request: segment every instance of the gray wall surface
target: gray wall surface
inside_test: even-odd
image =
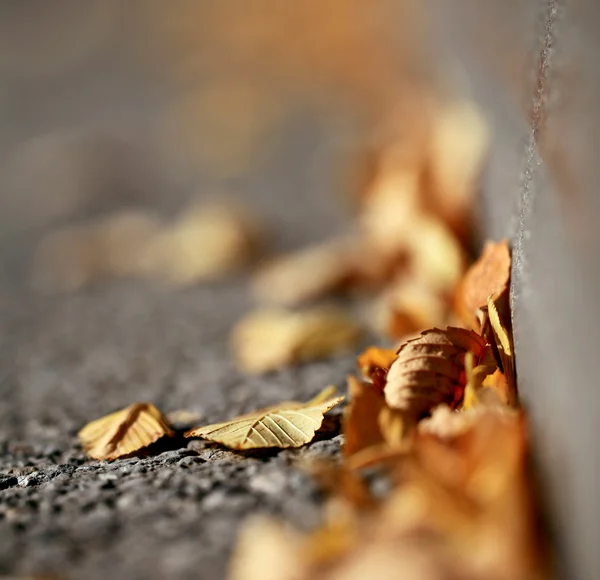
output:
[[[600,249],[600,168],[597,145],[600,97],[600,51],[598,32],[600,10],[591,1],[543,0],[536,2],[467,2],[443,3],[446,14],[437,30],[468,70],[470,89],[493,123],[493,151],[483,186],[484,231],[492,238],[510,236],[513,242],[512,301],[519,389],[533,420],[535,445],[541,467],[542,483],[555,521],[562,577],[592,579],[600,577],[600,469],[597,426],[600,398],[598,380],[598,352],[600,333],[600,274],[598,253]]]

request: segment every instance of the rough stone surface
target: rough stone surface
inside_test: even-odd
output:
[[[345,376],[353,366],[352,355],[289,369],[258,378],[241,376],[232,365],[226,342],[228,329],[249,305],[242,283],[234,283],[173,294],[156,288],[129,283],[100,287],[76,296],[47,299],[14,295],[2,318],[5,332],[12,336],[9,353],[5,351],[0,366],[6,374],[1,387],[0,430],[0,574],[59,573],[78,578],[223,578],[238,524],[248,513],[259,512],[277,515],[306,530],[319,522],[320,493],[301,465],[304,460],[331,456],[339,450],[340,440],[335,433],[303,449],[240,454],[197,440],[180,437],[155,444],[147,456],[107,462],[87,460],[77,443],[76,431],[87,421],[137,400],[152,400],[166,412],[180,408],[201,409],[206,421],[214,421],[288,398],[309,398],[329,383],[342,387]]]

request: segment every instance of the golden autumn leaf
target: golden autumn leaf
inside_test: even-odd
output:
[[[90,422],[77,433],[87,455],[97,460],[112,460],[132,453],[150,445],[165,435],[172,436],[172,432],[161,412],[152,403],[135,403],[126,408],[91,422]]]
[[[498,243],[487,241],[480,257],[469,269],[462,280],[457,290],[455,300],[455,309],[464,323],[476,329],[480,327],[478,316],[479,310],[487,305],[488,297],[492,295],[497,298],[508,289],[510,277],[511,258],[508,240],[504,240]]]
[[[471,352],[478,358],[483,355],[486,344],[485,340],[475,332],[461,328],[447,327],[446,330],[433,329],[423,332],[420,337],[408,341],[399,349],[397,358],[389,369],[384,390],[386,401],[391,408],[400,410],[413,418],[420,418],[437,405],[444,403],[449,404],[455,403],[462,397],[465,381],[464,359],[467,352]]]
[[[240,321],[233,330],[231,336],[231,345],[236,361],[242,370],[249,373],[262,373],[295,363],[327,357],[351,348],[360,337],[361,331],[359,325],[342,310],[331,307],[320,307],[295,312],[279,309],[263,309],[252,312]]]
[[[217,442],[229,448],[240,450],[273,447],[283,448],[294,447],[299,447],[311,441],[317,430],[321,427],[325,413],[343,400],[344,396],[332,397],[323,400],[324,395],[319,395],[306,403],[296,402],[285,402],[275,405],[220,423],[195,428],[185,433],[185,437],[198,437]],[[326,389],[325,393],[330,396],[331,390]]]

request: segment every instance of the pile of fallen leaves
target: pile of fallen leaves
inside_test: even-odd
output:
[[[328,496],[321,528],[305,536],[274,520],[254,519],[243,527],[231,569],[232,580],[362,579],[371,575],[380,579],[533,579],[547,576],[529,476],[529,443],[526,417],[520,406],[516,379],[509,298],[511,259],[508,241],[487,242],[479,259],[469,267],[467,245],[475,187],[485,148],[486,130],[478,114],[468,102],[432,106],[427,123],[421,123],[409,141],[392,140],[379,148],[357,205],[355,234],[268,261],[254,273],[251,287],[262,306],[239,322],[231,334],[232,353],[243,372],[261,373],[354,348],[364,329],[356,317],[344,309],[315,304],[319,299],[339,293],[372,300],[366,319],[393,348],[369,347],[357,357],[357,375],[347,377],[347,400],[341,428],[345,437],[341,459],[306,466],[321,483]],[[322,426],[327,412],[345,399],[329,387],[308,402],[285,402],[219,423],[195,427],[185,433],[185,437],[200,437],[235,450],[298,447],[310,442]],[[89,457],[111,460],[140,451],[173,431],[174,417],[165,416],[150,403],[138,403],[84,426],[79,436]],[[184,239],[184,224],[151,236],[159,247],[172,248],[173,239]],[[157,251],[158,263],[176,272],[176,262]],[[190,274],[183,269],[174,278],[187,281]],[[145,243],[139,247],[146,252],[155,245]]]

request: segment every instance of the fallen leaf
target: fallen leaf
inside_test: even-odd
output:
[[[482,355],[486,346],[484,339],[472,331],[448,326],[446,330],[434,329],[423,332],[420,337],[407,341],[398,352],[398,356],[388,371],[386,384],[384,391],[387,404],[392,408],[405,412],[407,417],[420,418],[437,405],[444,403],[451,404],[461,400],[465,384],[464,357],[467,352],[473,352],[477,359]]]
[[[195,428],[185,433],[185,437],[201,437],[208,440],[217,442],[230,448],[240,450],[273,447],[283,448],[294,447],[299,447],[311,441],[323,422],[324,414],[343,400],[343,396],[333,397],[322,402],[320,394],[316,398],[306,403],[294,402],[286,402],[268,407],[249,414],[240,416],[226,422]]]
[[[173,434],[161,412],[152,403],[135,403],[126,408],[91,422],[77,433],[87,455],[97,460],[112,460],[130,454],[148,446],[164,436]]]
[[[382,409],[386,407],[385,399],[369,384],[363,382],[350,375],[347,379],[348,386],[349,404],[344,411],[343,430],[345,441],[343,448],[345,457],[349,457],[364,449],[384,442],[384,438],[379,425],[379,416]]]
[[[204,202],[192,201],[179,218],[156,235],[146,249],[140,267],[147,276],[159,278],[177,286],[185,286],[204,281],[222,278],[244,265],[255,255],[260,244],[259,227],[250,216],[250,212],[239,204],[231,202]]]
[[[360,338],[361,332],[357,323],[342,310],[331,307],[323,307],[293,312],[280,309],[264,309],[252,312],[240,321],[233,330],[231,336],[231,345],[236,361],[242,370],[249,373],[261,373],[299,362],[324,358],[351,348]]]
[[[515,374],[514,353],[512,337],[512,333],[509,325],[504,322],[491,295],[488,299],[487,310],[490,325],[492,329],[500,359],[507,387],[507,401],[509,405],[513,406],[517,404],[518,396]]]
[[[478,314],[481,308],[487,306],[488,296],[498,297],[507,290],[510,278],[511,259],[508,239],[497,243],[489,241],[485,244],[481,256],[468,270],[457,289],[455,297],[455,308],[464,323],[475,329],[480,329]]]

